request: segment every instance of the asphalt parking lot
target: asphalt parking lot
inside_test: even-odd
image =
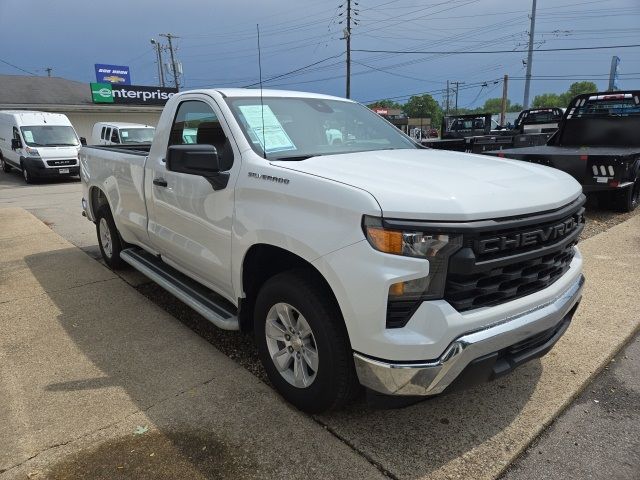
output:
[[[292,410],[266,384],[249,337],[217,330],[185,306],[132,272],[124,273],[124,281],[98,263],[94,226],[80,216],[80,184],[76,182],[26,186],[18,175],[0,174],[0,207],[23,207],[51,228],[17,213],[11,222],[28,230],[14,236],[5,215],[0,260],[4,266],[2,321],[10,332],[0,351],[4,357],[0,393],[10,401],[3,403],[0,478],[147,478],[250,478],[281,477],[342,478],[347,475],[357,478],[496,478],[528,448],[506,474],[506,478],[578,478],[580,461],[562,471],[564,454],[591,459],[592,478],[603,478],[597,472],[608,472],[612,478],[623,478],[637,466],[637,412],[638,378],[631,373],[638,365],[637,344],[631,343],[630,349],[574,400],[634,332],[640,322],[636,306],[640,219],[632,215],[621,216],[592,207],[587,214],[591,224],[582,247],[589,281],[583,304],[568,334],[545,359],[524,366],[505,379],[465,392],[446,395],[399,410],[374,410],[360,400],[344,411],[312,418]],[[613,448],[617,454],[594,458],[590,430],[595,426],[620,440],[597,448]],[[281,456],[287,468],[271,459]],[[636,443],[621,440],[635,434]],[[545,458],[544,469],[533,458]]]

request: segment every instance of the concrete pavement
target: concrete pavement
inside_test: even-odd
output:
[[[31,185],[27,185],[18,171],[14,170],[8,174],[0,172],[0,207],[20,207],[29,211],[53,229],[58,234],[96,259],[100,256],[96,238],[95,227],[81,216],[82,210],[81,204],[82,194],[82,186],[80,181],[72,179],[51,180]]]
[[[383,478],[379,470],[311,419],[283,403],[274,391],[165,312],[151,303],[119,278],[54,233],[22,209],[2,209],[0,214],[3,236],[0,240],[0,323],[3,333],[0,339],[0,479],[47,478],[257,478],[344,478],[345,471],[353,478]]]
[[[11,461],[20,465],[5,472],[0,478],[22,478],[28,473],[52,472],[50,478],[77,478],[84,470],[92,478],[123,469],[131,478],[136,467],[160,477],[179,464],[194,478],[206,478],[222,471],[230,478],[248,478],[260,474],[269,477],[278,473],[262,455],[278,455],[274,447],[264,450],[261,445],[227,433],[226,429],[251,431],[251,422],[261,423],[259,437],[275,443],[281,424],[265,425],[267,416],[261,406],[262,395],[271,396],[278,413],[291,411],[270,389],[153,304],[139,296],[110,272],[86,257],[34,218],[17,215],[0,217],[0,306],[0,323],[10,326],[9,334],[0,345],[0,400],[0,421],[0,473]],[[324,470],[308,470],[310,478],[329,478],[354,471],[363,478],[380,474],[375,464],[394,478],[493,478],[501,473],[582,389],[640,323],[635,302],[638,288],[637,271],[640,266],[640,217],[631,220],[582,243],[588,281],[583,304],[567,335],[543,361],[530,363],[500,381],[465,392],[447,395],[401,410],[376,412],[359,403],[342,412],[317,417],[315,422],[295,411],[293,417],[314,444],[310,455],[319,457],[335,446],[340,458],[326,457]],[[223,372],[234,372],[238,368],[237,384],[225,391]],[[230,453],[216,457],[196,455],[203,446]],[[316,439],[318,422],[326,426],[320,441]],[[132,433],[137,427],[150,429],[140,436]],[[98,287],[112,289],[110,295],[95,292]],[[148,454],[143,457],[126,457],[125,452]],[[225,406],[225,401],[240,402],[235,409]],[[220,369],[212,369],[210,362],[220,363]],[[27,285],[16,293],[17,286]]]
[[[502,480],[544,480],[567,479],[596,480],[640,480],[640,387],[637,382],[640,369],[640,338],[637,334],[635,339],[613,359],[601,374],[552,425],[537,441],[528,448],[526,454],[515,462],[504,476]]]

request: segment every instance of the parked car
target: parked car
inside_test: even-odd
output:
[[[9,172],[14,168],[20,170],[26,183],[31,183],[38,178],[58,178],[78,175],[79,171],[78,154],[82,140],[78,136],[69,119],[63,114],[46,112],[15,110],[0,111],[0,166],[4,172]]]
[[[98,122],[94,124],[92,132],[92,144],[97,145],[135,144],[147,144],[152,142],[155,130],[155,127],[143,124],[119,122]]]
[[[557,132],[551,137],[546,145],[527,148],[509,149],[487,152],[489,154],[506,158],[511,158],[553,167],[569,173],[581,183],[584,191],[598,194],[601,200],[611,208],[626,212],[634,210],[640,203],[640,91],[623,91],[614,93],[608,92],[579,95],[572,100],[561,121]]]
[[[152,145],[135,150],[112,147],[84,147],[81,152],[84,211],[95,224],[104,262],[114,269],[129,263],[222,329],[252,332],[269,379],[284,398],[309,413],[341,407],[363,386],[375,394],[413,397],[439,394],[455,383],[464,386],[501,376],[521,364],[546,353],[565,332],[580,301],[583,283],[581,255],[575,245],[583,228],[584,197],[579,184],[567,174],[545,167],[462,153],[424,149],[372,111],[352,101],[310,93],[237,89],[184,91],[172,97],[165,106]],[[326,136],[326,125],[335,125],[349,141],[333,145]],[[185,142],[184,130],[196,128],[196,144]]]

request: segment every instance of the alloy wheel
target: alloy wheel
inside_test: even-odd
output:
[[[111,238],[111,234],[105,217],[101,218],[99,223],[100,237],[100,242],[104,251],[105,255],[109,258],[111,258],[113,253],[113,247]]]
[[[318,371],[319,359],[316,341],[312,330],[309,324],[302,314],[294,307],[286,303],[277,303],[271,307],[267,315],[265,329],[266,342],[271,360],[282,377],[290,384],[298,388],[308,388],[314,381]]]

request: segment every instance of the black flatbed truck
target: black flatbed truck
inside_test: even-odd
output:
[[[545,145],[532,147],[488,151],[484,154],[525,161],[548,166],[562,170],[576,178],[582,184],[584,192],[597,194],[601,202],[614,209],[622,211],[633,211],[640,203],[640,91],[622,91],[579,95],[572,100],[561,121],[558,130]]]
[[[442,126],[441,139],[423,140],[422,144],[430,148],[461,151],[473,153],[483,153],[488,150],[516,148],[544,145],[556,130],[563,114],[562,110],[558,108],[535,108],[521,111],[513,127],[501,129],[499,127],[493,128],[492,114],[488,113],[472,114],[445,117]],[[459,128],[464,126],[468,128]]]

